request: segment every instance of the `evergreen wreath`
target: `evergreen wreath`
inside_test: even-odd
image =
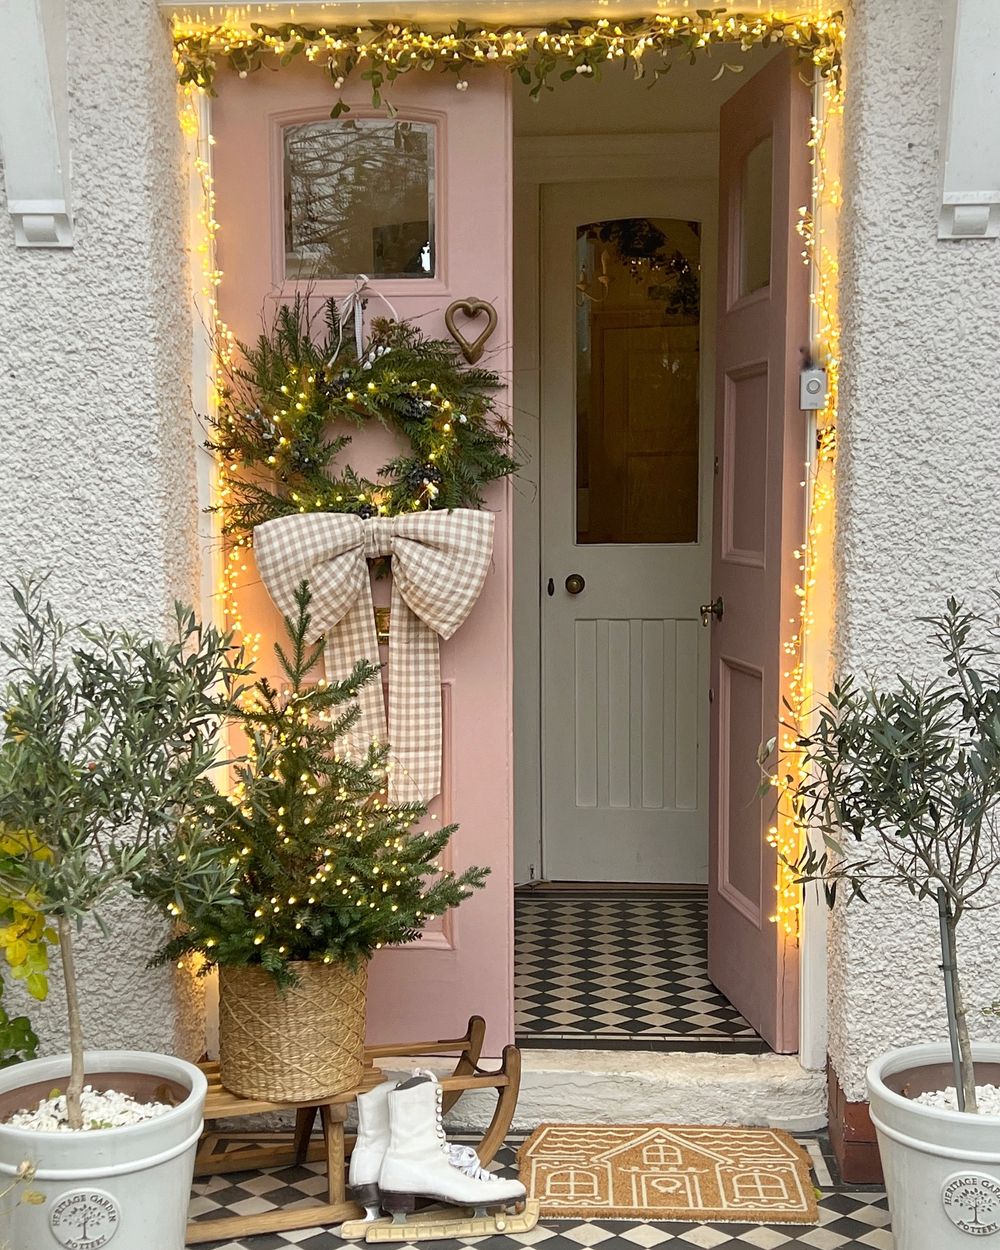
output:
[[[208,445],[226,465],[225,501],[219,506],[226,534],[248,536],[257,524],[292,512],[349,512],[364,518],[431,508],[481,507],[483,487],[519,468],[511,453],[511,429],[495,409],[493,394],[501,385],[498,374],[466,365],[452,342],[428,338],[411,323],[375,319],[369,342],[360,355],[351,335],[345,333],[336,301],[326,300],[321,316],[310,315],[307,297],[298,294],[291,304],[283,304],[255,345],[238,344],[242,362],[231,365]],[[345,422],[363,428],[371,419],[406,437],[412,448],[383,465],[374,482],[338,460],[352,439],[342,431]]]

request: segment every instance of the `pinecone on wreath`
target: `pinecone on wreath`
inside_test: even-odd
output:
[[[356,515],[360,518],[364,520],[370,519],[378,515],[378,509],[370,503],[365,502],[356,509]]]
[[[434,496],[443,479],[441,472],[433,465],[428,464],[424,465],[416,465],[408,471],[405,479],[407,488],[414,496],[418,496],[426,492]],[[428,491],[429,486],[432,490]]]
[[[423,401],[414,395],[405,395],[402,400],[399,415],[402,420],[416,421],[423,420],[426,415],[427,410]]]

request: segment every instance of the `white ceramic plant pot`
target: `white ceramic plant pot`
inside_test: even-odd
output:
[[[914,1103],[913,1096],[955,1084],[948,1043],[931,1043],[890,1051],[871,1064],[866,1073],[872,1119],[876,1129],[890,1207],[895,1250],[965,1250],[981,1238],[993,1238],[1000,1247],[1000,1115],[971,1115]],[[974,1043],[977,1084],[1000,1084],[1000,1044]]]
[[[86,1061],[87,1082],[98,1088],[110,1088],[130,1093],[142,1100],[162,1099],[164,1085],[170,1089],[178,1104],[160,1117],[127,1127],[70,1132],[39,1132],[0,1124],[0,1188],[7,1190],[24,1159],[36,1165],[35,1177],[27,1184],[18,1184],[0,1203],[0,1245],[20,1250],[183,1250],[194,1158],[202,1126],[207,1083],[199,1068],[176,1058],[144,1051],[87,1052]],[[65,1090],[70,1064],[68,1055],[23,1063],[0,1071],[0,1120],[45,1098],[55,1086]],[[41,1195],[44,1201],[36,1204],[20,1200],[26,1190]]]

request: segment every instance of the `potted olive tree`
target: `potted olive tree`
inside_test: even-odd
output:
[[[1000,1045],[970,1040],[969,1007],[960,972],[958,926],[971,912],[992,907],[1000,900],[994,879],[1000,860],[1000,674],[994,625],[950,599],[943,614],[930,621],[941,674],[920,681],[899,677],[886,684],[843,679],[819,705],[812,732],[798,738],[794,747],[804,768],[790,768],[788,781],[800,821],[821,841],[807,846],[794,867],[802,881],[822,881],[831,903],[842,889],[852,898],[865,900],[870,886],[900,887],[937,910],[944,989],[941,1032],[947,1020],[948,1041],[931,1041],[894,1050],[873,1061],[867,1074],[870,1103],[888,1188],[896,1250],[944,1250],[966,1244],[966,1237],[1000,1231],[1000,1100],[990,1086],[1000,1085]]]
[[[229,897],[233,869],[205,822],[215,818],[210,771],[218,764],[217,737],[243,673],[228,636],[197,624],[191,612],[178,606],[175,633],[164,641],[110,629],[67,628],[46,600],[40,580],[27,579],[11,588],[18,614],[11,638],[2,644],[10,679],[2,698],[3,730],[0,740],[0,896],[40,913],[57,941],[65,989],[70,1055],[19,1063],[0,1072],[0,1183],[5,1185],[31,1167],[33,1200],[0,1207],[0,1234],[21,1250],[104,1245],[113,1239],[117,1250],[148,1250],[154,1228],[158,1250],[182,1250],[195,1147],[201,1128],[206,1081],[197,1067],[171,1056],[125,1051],[85,1051],[75,939],[85,922],[103,924],[102,907],[114,893],[156,880],[218,904]]]
[[[237,720],[248,746],[225,805],[233,817],[217,823],[217,836],[226,856],[239,865],[231,896],[210,897],[190,877],[186,884],[168,880],[150,894],[183,928],[159,956],[168,961],[197,951],[205,968],[219,967],[221,1075],[226,1088],[244,1096],[279,1101],[304,1101],[356,1086],[362,1072],[368,960],[378,948],[414,941],[426,921],[455,906],[484,881],[487,870],[471,867],[459,874],[442,869],[438,859],[456,827],[418,830],[424,806],[388,802],[385,791],[386,747],[373,745],[365,758],[351,760],[342,753],[342,739],[359,713],[354,696],[363,683],[377,679],[378,666],[361,661],[346,681],[327,684],[317,674],[325,640],[311,629],[309,588],[304,581],[296,591],[297,614],[283,619],[287,641],[274,647],[282,675],[280,688],[265,677],[257,681]]]

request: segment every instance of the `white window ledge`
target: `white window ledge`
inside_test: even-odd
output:
[[[7,207],[13,222],[16,244],[20,247],[64,248],[73,246],[67,110],[65,0],[0,0],[0,129],[0,142]]]
[[[940,239],[980,239],[1000,237],[1000,25],[1000,4],[995,0],[946,0],[942,61],[941,134],[942,181],[938,233]]]

